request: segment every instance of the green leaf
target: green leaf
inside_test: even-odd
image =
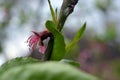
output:
[[[98,79],[82,71],[77,69],[74,67],[64,63],[52,62],[46,62],[44,63],[38,63],[23,65],[12,68],[4,72],[4,74],[0,75],[0,80],[98,80]]]
[[[55,11],[56,21],[58,18],[58,9],[56,7]]]
[[[35,59],[28,57],[30,58],[26,57],[23,58],[21,57],[17,58],[16,58],[9,61],[4,64],[0,67],[0,74],[4,73],[5,71],[11,68],[18,66],[27,64],[32,63],[41,62],[39,60]],[[1,80],[1,79],[0,78],[0,80]]]
[[[76,67],[80,67],[80,63],[79,63],[75,61],[66,59],[62,59],[60,62],[69,64]]]
[[[59,60],[63,58],[66,52],[65,47],[64,37],[62,35],[55,27],[55,24],[51,21],[47,21],[46,24],[47,29],[52,33],[54,37],[54,41],[53,50],[51,56],[51,58],[49,59],[54,60]]]
[[[54,23],[57,24],[57,18],[55,14],[54,10],[51,4],[50,0],[48,0],[49,5],[52,17]]]
[[[86,28],[86,23],[84,23],[82,27],[79,29],[74,38],[66,48],[66,52],[69,52],[74,45],[79,41]]]

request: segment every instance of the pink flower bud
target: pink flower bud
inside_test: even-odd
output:
[[[47,38],[48,36],[49,38],[49,34],[50,34],[48,30],[43,30],[45,31],[39,32],[32,31],[34,34],[29,37],[27,41],[28,45],[30,48],[30,49],[34,50],[38,45],[39,47],[39,52],[43,54],[44,54],[46,49],[43,43],[43,40]]]

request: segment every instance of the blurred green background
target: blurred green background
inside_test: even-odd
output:
[[[101,80],[120,80],[120,28],[120,0],[79,0],[79,2],[75,8],[74,12],[70,15],[66,22],[63,32],[66,40],[66,43],[70,41],[74,36],[75,33],[80,27],[84,22],[87,22],[87,28],[84,35],[83,36],[79,42],[69,53],[65,58],[72,59],[80,62],[80,68],[89,73],[97,76],[101,78]],[[51,16],[47,0],[0,0],[0,65],[4,63],[4,62],[8,60],[16,57],[27,56],[31,56],[39,59],[41,55],[36,51],[34,52],[30,52],[26,42],[28,37],[32,34],[31,31],[41,31],[46,28],[45,27],[45,22],[47,19],[51,19]],[[58,12],[59,12],[61,4],[62,4],[62,0],[51,0],[52,3],[54,8],[58,8]]]

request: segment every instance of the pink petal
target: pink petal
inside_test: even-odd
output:
[[[40,53],[44,54],[46,49],[44,46],[40,46],[39,51]]]
[[[37,45],[40,40],[40,39],[41,38],[36,35],[32,35],[28,38],[27,43],[28,41],[28,47],[29,45],[30,49],[34,50],[35,49]]]

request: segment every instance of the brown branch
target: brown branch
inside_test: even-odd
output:
[[[59,17],[58,22],[58,23],[57,27],[59,31],[61,31],[67,18],[74,10],[75,5],[77,4],[78,0],[64,0],[61,8]]]

